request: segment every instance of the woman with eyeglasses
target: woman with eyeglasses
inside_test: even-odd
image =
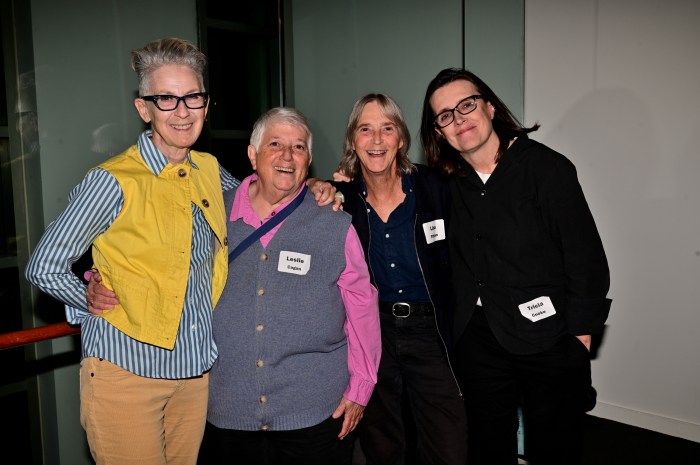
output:
[[[518,409],[521,405],[524,418],[525,453],[531,464],[580,464],[583,413],[591,407],[590,336],[602,333],[611,303],[606,297],[609,287],[609,269],[601,240],[572,163],[564,156],[527,136],[540,126],[523,127],[499,98],[479,77],[464,69],[451,68],[440,71],[428,86],[424,101],[420,134],[427,163],[451,178],[450,189],[452,200],[448,238],[455,298],[454,335],[455,368],[465,399],[469,424],[468,451],[471,465],[517,464]]]

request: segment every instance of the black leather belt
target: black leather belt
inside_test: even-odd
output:
[[[390,314],[398,318],[406,318],[410,316],[418,316],[433,315],[433,305],[429,303],[393,302],[379,302],[379,306],[380,312]]]

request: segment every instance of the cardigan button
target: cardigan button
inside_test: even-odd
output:
[[[262,289],[258,289],[257,294],[259,296],[260,296],[264,295],[265,291],[265,290],[261,288]]]
[[[263,425],[261,428],[262,431],[269,431],[270,427],[267,425]]]
[[[266,253],[262,253],[260,256],[260,260],[263,261],[264,261],[268,260],[268,255]]]
[[[225,237],[223,243],[224,246],[228,246],[228,241],[227,237]]]
[[[180,168],[178,171],[178,176],[182,178],[186,177],[187,173],[185,169],[184,168]]]
[[[262,394],[259,398],[259,403],[262,404],[263,404],[267,402],[267,397],[263,395]]]
[[[207,199],[202,199],[202,205],[207,208],[209,207],[209,203]]]
[[[263,360],[257,360],[256,365],[258,368],[262,368],[264,365],[264,364]]]

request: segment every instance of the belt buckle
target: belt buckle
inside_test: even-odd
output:
[[[404,302],[395,302],[392,306],[392,316],[399,318],[408,318],[411,314],[411,304]]]

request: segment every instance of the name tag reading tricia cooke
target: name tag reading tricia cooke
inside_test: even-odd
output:
[[[278,265],[278,271],[281,272],[290,273],[300,275],[306,275],[310,268],[310,262],[311,256],[306,254],[286,251],[281,251],[280,253]]]
[[[556,314],[556,311],[549,297],[547,296],[543,296],[519,305],[518,307],[522,315],[530,321],[535,322],[552,316]]]
[[[425,235],[427,244],[446,239],[445,226],[443,218],[422,224]]]

